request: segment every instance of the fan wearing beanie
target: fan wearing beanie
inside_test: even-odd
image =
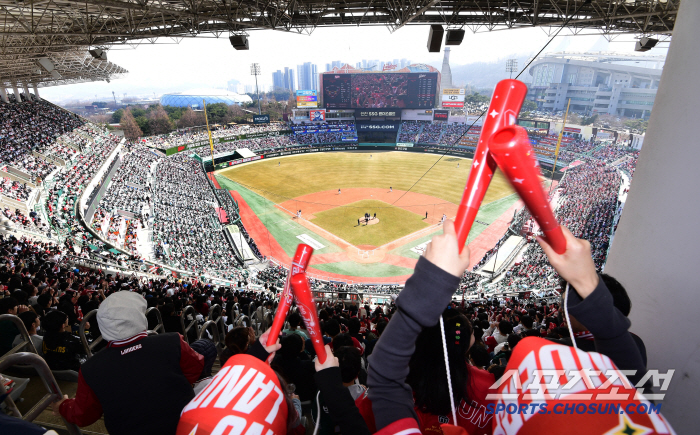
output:
[[[97,353],[81,366],[75,398],[62,400],[53,404],[54,413],[59,414],[67,421],[82,427],[92,424],[104,414],[105,425],[110,435],[175,434],[182,408],[195,396],[192,385],[199,379],[204,367],[204,357],[195,352],[176,332],[147,336],[146,301],[137,293],[123,291],[109,295],[101,305],[96,316],[102,336],[108,343],[107,347]]]

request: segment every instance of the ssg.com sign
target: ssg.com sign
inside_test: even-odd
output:
[[[357,127],[358,131],[398,131],[399,127],[398,123],[384,123],[380,124],[378,123],[376,124],[358,124]]]

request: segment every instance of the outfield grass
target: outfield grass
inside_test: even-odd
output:
[[[460,203],[471,164],[471,160],[445,156],[435,165],[440,155],[399,152],[375,152],[371,153],[343,152],[305,154],[289,157],[265,159],[261,161],[223,170],[218,173],[249,188],[259,194],[276,203],[307,194],[341,188],[361,188],[392,187],[398,190],[409,190],[437,197],[456,204]],[[512,188],[499,170],[494,176],[483,203],[486,204],[512,194]]]
[[[381,246],[391,241],[412,233],[428,226],[419,215],[397,207],[392,207],[386,202],[375,200],[362,200],[347,205],[316,213],[311,222],[354,245],[366,245]],[[363,216],[365,212],[372,214],[377,213],[378,223],[371,225],[357,224],[357,220]]]

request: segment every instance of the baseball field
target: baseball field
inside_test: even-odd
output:
[[[238,202],[243,223],[263,254],[284,263],[289,261],[298,243],[310,243],[315,249],[310,273],[316,273],[319,277],[357,282],[403,282],[410,274],[420,253],[432,235],[441,232],[441,217],[454,218],[468,175],[472,160],[446,156],[439,160],[439,155],[399,152],[333,152],[273,158],[218,171],[215,176],[222,188],[230,190]],[[493,179],[469,237],[472,258],[477,261],[503,233],[516,205],[517,196],[499,171]],[[365,213],[372,219],[364,220]]]

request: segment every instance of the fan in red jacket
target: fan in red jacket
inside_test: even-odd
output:
[[[182,408],[194,397],[192,384],[198,380],[204,368],[204,357],[195,352],[176,332],[147,336],[146,302],[139,294],[123,291],[110,295],[101,305],[96,316],[103,338],[108,341],[108,345],[83,364],[80,370],[76,398],[70,399],[66,396],[60,401],[53,404],[54,413],[59,414],[69,422],[82,427],[94,423],[104,414],[105,426],[111,435],[130,435],[162,433],[175,433]]]

